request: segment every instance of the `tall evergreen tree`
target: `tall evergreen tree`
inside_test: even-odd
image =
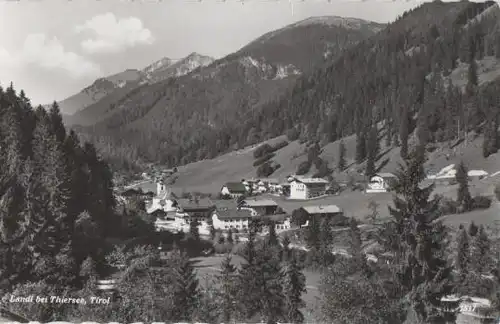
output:
[[[199,223],[196,219],[192,219],[190,222],[190,226],[189,231],[190,229],[190,235],[195,241],[199,241],[200,239],[199,227]]]
[[[407,291],[406,300],[410,308],[415,314],[419,322],[425,323],[434,322],[441,322],[446,317],[439,307],[441,298],[451,293],[453,287],[451,279],[451,268],[447,263],[445,256],[445,241],[446,229],[442,223],[437,220],[439,215],[437,211],[439,202],[437,198],[429,199],[433,189],[433,185],[422,188],[420,182],[425,178],[423,166],[426,151],[422,148],[416,148],[408,157],[398,172],[398,184],[396,188],[397,195],[394,200],[395,208],[389,207],[392,218],[393,227],[399,235],[399,243],[394,251],[396,257],[397,271],[397,277],[399,284]]]
[[[233,244],[234,243],[233,236],[233,232],[231,228],[230,228],[227,233],[227,241],[229,244]]]
[[[457,236],[457,242],[455,267],[458,272],[461,278],[463,279],[469,268],[470,262],[470,256],[469,237],[465,228],[461,224]]]
[[[199,284],[196,273],[188,256],[184,253],[178,253],[178,257],[174,261],[173,270],[174,284],[172,288],[174,308],[173,309],[173,319],[180,321],[191,321],[194,313],[199,301],[200,296],[199,293]]]
[[[471,242],[471,257],[473,261],[472,266],[473,270],[480,274],[486,273],[490,268],[492,262],[491,247],[491,243],[487,233],[483,225],[480,225],[478,231],[476,235],[472,237]]]
[[[321,233],[320,222],[321,220],[317,218],[319,217],[311,216],[313,217],[310,217],[308,225],[306,229],[306,239],[307,245],[310,249],[314,249],[319,252],[321,244],[320,237]]]
[[[306,305],[302,298],[302,294],[306,292],[306,280],[305,276],[302,272],[302,269],[295,258],[292,258],[287,261],[285,266],[283,278],[284,305],[284,319],[286,322],[299,324],[304,322],[304,316],[301,311]]]
[[[221,287],[218,289],[219,297],[219,308],[221,312],[221,320],[225,323],[229,323],[235,317],[236,307],[235,303],[237,295],[237,284],[236,280],[237,270],[235,266],[231,262],[231,258],[228,254],[221,264],[221,270],[217,277],[217,281]]]
[[[345,169],[346,165],[346,149],[345,144],[342,140],[339,144],[338,162],[337,167],[339,171],[343,171]]]
[[[357,135],[356,140],[356,163],[360,164],[361,163],[366,159],[366,136],[364,131],[363,131]]]
[[[268,225],[269,232],[268,241],[269,245],[272,246],[276,246],[279,244],[279,240],[276,231],[275,223],[272,220]]]
[[[375,167],[375,163],[378,155],[380,151],[380,146],[378,136],[377,126],[376,125],[371,128],[369,136],[367,142],[367,158],[366,169],[365,174],[369,177],[373,176],[376,172]]]
[[[468,178],[468,172],[467,168],[462,160],[457,167],[455,178],[459,186],[457,193],[457,202],[461,205],[464,212],[471,210],[472,206],[472,198],[469,191],[468,184],[469,179]]]

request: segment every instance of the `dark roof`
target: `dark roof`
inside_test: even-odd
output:
[[[228,188],[229,192],[234,193],[246,193],[246,188],[243,183],[239,182],[227,182],[224,186]]]
[[[210,209],[215,207],[214,203],[209,199],[207,198],[201,198],[197,200],[195,199],[177,199],[177,203],[179,207],[183,209],[184,211],[195,210],[205,210]]]
[[[223,199],[214,201],[215,205],[217,210],[236,209],[238,205],[238,203],[234,200],[221,200]]]
[[[250,210],[240,209],[227,209],[223,210],[217,210],[216,214],[219,219],[227,219],[246,218],[251,218],[251,212]]]
[[[260,216],[260,218],[270,220],[272,221],[281,223],[285,221],[287,217],[288,218],[291,215],[284,213],[281,214],[265,215]]]
[[[121,196],[128,197],[132,196],[141,195],[143,194],[142,191],[141,191],[131,188],[126,190],[121,193]]]
[[[166,213],[163,209],[157,209],[151,213],[150,214],[150,215],[157,216],[162,216],[167,215],[167,211]]]

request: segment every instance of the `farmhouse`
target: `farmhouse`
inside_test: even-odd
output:
[[[254,216],[261,215],[270,215],[275,214],[278,210],[278,205],[275,201],[268,199],[246,199],[241,201],[237,208],[250,210],[253,217]]]
[[[269,215],[265,215],[261,217],[262,219],[269,220],[274,222],[275,226],[274,226],[277,231],[288,230],[291,228],[291,220],[289,215],[285,213],[281,213],[279,214]]]
[[[369,193],[381,192],[385,192],[389,191],[392,186],[396,183],[397,179],[397,178],[394,174],[390,173],[378,173],[371,177],[370,181],[367,185],[366,192]]]
[[[252,219],[251,210],[242,209],[234,208],[223,207],[215,210],[212,215],[212,223],[214,228],[223,230],[232,229],[244,229],[248,228],[250,220]]]
[[[335,205],[318,205],[316,206],[304,206],[300,208],[307,216],[308,221],[307,221],[305,226],[307,226],[309,220],[313,218],[321,218],[328,217],[331,221],[331,225],[343,225],[347,220],[347,218],[339,207]]]
[[[296,177],[291,181],[290,186],[290,199],[308,199],[320,196],[325,194],[328,181],[321,178],[300,178]]]
[[[196,220],[201,223],[205,222],[210,218],[212,213],[215,208],[214,203],[210,199],[206,198],[199,199],[195,198],[188,199],[177,199],[177,209],[176,218],[180,218],[184,219],[187,224],[192,220]]]
[[[239,182],[228,182],[222,187],[221,191],[221,195],[225,196],[226,195],[230,196],[232,198],[237,198],[247,193],[247,189],[245,185],[243,183]]]

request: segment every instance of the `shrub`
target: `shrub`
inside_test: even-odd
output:
[[[280,142],[273,146],[273,151],[276,151],[287,146],[290,143],[287,141],[284,141]]]
[[[266,153],[265,155],[261,157],[254,161],[253,166],[255,167],[260,165],[269,160],[275,156],[275,153]]]
[[[299,137],[299,132],[294,128],[295,129],[291,129],[286,132],[286,135],[289,141],[294,141],[298,139]]]
[[[500,201],[500,184],[497,184],[495,187],[495,188],[494,192],[497,199],[498,200]]]
[[[216,254],[225,254],[230,253],[233,249],[233,245],[228,243],[226,243],[220,244],[218,243],[214,245],[214,250]]]
[[[265,143],[267,144],[263,144],[256,148],[254,152],[254,158],[258,159],[264,156],[268,153],[274,152],[273,151],[273,149],[269,144]]]
[[[260,165],[256,172],[257,173],[257,177],[267,177],[271,175],[274,171],[274,169],[269,162],[265,162],[264,164]]]
[[[437,195],[440,200],[438,209],[441,216],[453,214],[457,213],[458,211],[459,204],[451,198],[447,198],[441,195]]]
[[[492,202],[492,199],[488,197],[484,196],[477,196],[473,198],[473,204],[472,202],[473,209],[486,209],[490,207]]]
[[[299,175],[303,175],[310,171],[311,166],[311,162],[309,161],[305,161],[298,165],[296,174]]]

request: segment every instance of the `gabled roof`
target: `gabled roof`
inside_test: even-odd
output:
[[[397,178],[397,176],[391,173],[376,173],[375,175],[380,177],[383,178]]]
[[[216,214],[219,219],[226,219],[251,218],[251,212],[250,210],[240,209],[227,209],[225,210],[218,210],[217,209]]]
[[[195,199],[177,199],[177,203],[179,207],[183,209],[184,211],[195,210],[206,210],[211,209],[215,207],[214,203],[209,199],[207,198],[201,198],[197,200]]]
[[[321,178],[307,178],[295,177],[294,180],[305,184],[326,184],[330,183],[326,180]]]
[[[244,205],[250,207],[259,207],[274,206],[278,206],[278,204],[274,201],[270,199],[244,199],[240,204],[240,205]]]
[[[343,211],[337,206],[335,205],[318,205],[316,206],[303,206],[302,209],[303,209],[309,214],[320,214],[335,213],[339,213]]]
[[[232,209],[236,209],[238,204],[237,203],[236,201],[231,199],[232,200],[218,200],[214,201],[215,206],[217,210],[223,210]]]
[[[149,213],[150,215],[157,216],[164,216],[168,214],[167,212],[162,209],[158,209],[154,210],[155,211]]]
[[[265,219],[273,221],[279,223],[283,223],[286,219],[290,217],[290,215],[285,213],[280,214],[266,215],[258,216],[262,219]]]
[[[273,184],[277,184],[280,182],[276,179],[272,178],[263,178],[258,180],[261,181],[265,183]]]
[[[121,194],[120,195],[124,197],[128,197],[140,195],[144,194],[142,192],[142,191],[135,189],[131,188],[121,192]]]
[[[234,193],[246,193],[246,188],[244,184],[240,182],[227,182],[224,186],[228,188],[229,192]]]

